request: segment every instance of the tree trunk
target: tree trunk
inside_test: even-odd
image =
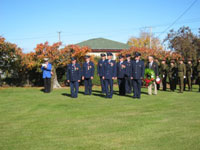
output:
[[[56,68],[54,67],[52,67],[52,70],[53,74],[51,80],[51,91],[52,89],[61,88],[60,84],[59,84],[57,79]]]

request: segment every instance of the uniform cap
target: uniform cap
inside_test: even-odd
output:
[[[103,53],[99,55],[101,55],[101,57],[107,56]]]
[[[90,58],[90,56],[89,55],[85,55],[85,58]]]
[[[118,57],[120,59],[125,57],[121,55]]]
[[[77,59],[75,57],[71,57],[71,61],[73,61]]]
[[[108,51],[107,56],[113,56],[113,55],[110,51],[109,53]]]
[[[126,54],[126,57],[131,57],[131,55],[130,54]]]
[[[50,59],[46,57],[45,59],[44,57],[44,61],[48,61]]]
[[[137,52],[135,52],[135,57],[141,56],[141,53]]]

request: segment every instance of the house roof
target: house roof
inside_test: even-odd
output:
[[[99,49],[103,50],[101,49],[110,50],[116,50],[129,49],[130,47],[129,45],[119,42],[107,39],[101,38],[95,38],[93,39],[87,40],[76,44],[76,45],[83,46],[87,46],[91,48],[92,49],[98,49],[101,50]]]

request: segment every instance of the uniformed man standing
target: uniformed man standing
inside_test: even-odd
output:
[[[72,98],[77,98],[78,96],[79,87],[79,83],[81,79],[81,68],[79,64],[77,63],[76,62],[76,58],[72,57],[71,60],[71,65],[70,63],[67,67],[67,81],[70,85],[71,95]]]
[[[163,91],[166,91],[167,85],[166,87],[167,83],[167,73],[168,67],[166,63],[166,59],[163,59],[161,62],[160,68],[161,82],[162,80]]]
[[[126,63],[125,61],[126,65],[126,69],[125,80],[125,86],[126,92],[127,94],[131,94],[132,92],[133,83],[131,79],[132,71],[131,73],[132,67],[132,63],[131,56],[132,55],[128,54],[126,56]]]
[[[160,74],[161,63],[160,62],[158,58],[154,58],[156,59],[154,60],[157,64],[158,68],[158,74]],[[156,83],[157,89],[158,90],[160,90],[160,84]]]
[[[174,92],[176,88],[177,80],[177,69],[175,65],[175,61],[173,60],[171,60],[170,65],[168,71],[168,75],[170,86],[170,91]]]
[[[196,66],[198,78],[199,90],[200,93],[200,57],[198,60],[197,68]]]
[[[107,98],[112,98],[113,94],[113,80],[116,79],[116,74],[117,76],[116,69],[116,64],[114,60],[112,60],[112,58],[113,54],[109,52],[107,54],[107,59],[103,65],[103,78],[105,81],[106,99]]]
[[[133,88],[134,93],[133,98],[137,98],[140,99],[141,97],[141,88],[142,80],[144,77],[145,68],[144,63],[141,59],[140,61],[141,54],[137,52],[135,54],[135,59],[132,63],[132,72],[131,79],[133,79],[133,86],[134,90]]]
[[[92,81],[94,77],[94,72],[95,68],[94,67],[94,63],[90,61],[90,56],[86,55],[85,58],[85,63],[83,64],[82,71],[82,80],[84,80],[85,91],[85,95],[91,95],[92,91]]]
[[[192,82],[193,68],[191,60],[192,61],[191,59],[188,59],[188,61],[186,65],[186,82],[184,85],[184,89],[185,91],[186,84],[187,82],[188,86],[188,90],[191,91],[192,91]]]
[[[183,59],[181,59],[180,58],[179,63],[177,67],[178,73],[179,87],[180,87],[179,92],[182,93],[183,93],[184,85],[184,78],[186,78],[186,68],[184,62],[183,64]]]
[[[119,57],[119,62],[117,62],[117,78],[119,90],[119,95],[125,95],[126,92],[125,87],[125,79],[126,67],[126,63],[124,62],[124,58],[121,54]]]
[[[105,91],[105,83],[103,79],[102,80],[103,72],[103,65],[106,59],[106,55],[105,54],[101,54],[101,60],[98,61],[97,71],[98,73],[99,78],[100,76],[101,90],[104,95]]]
[[[48,62],[48,58],[44,58],[45,63],[43,64],[42,65],[41,69],[43,72],[44,86],[44,92],[46,93],[50,93],[51,91],[51,83],[52,69],[52,65]]]

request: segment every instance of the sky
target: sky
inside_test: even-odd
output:
[[[121,42],[126,43],[131,36],[138,37],[141,30],[150,31],[150,27],[152,27],[152,33],[155,37],[159,37],[162,41],[166,36],[170,29],[178,30],[181,26],[189,26],[193,33],[197,34],[200,27],[200,0],[0,0],[0,36],[5,37],[7,41],[16,44],[23,49],[23,52],[28,52],[33,51],[37,44],[46,42],[47,41],[51,44],[59,41],[58,31],[60,35],[63,45],[74,44],[93,38],[105,38]],[[190,9],[189,7],[194,1],[195,3]]]

